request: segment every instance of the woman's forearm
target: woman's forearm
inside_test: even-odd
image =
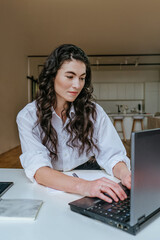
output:
[[[41,167],[41,168],[37,170],[35,176],[34,176],[36,181],[40,184],[48,187],[63,191],[71,193],[74,193],[83,195],[82,189],[83,189],[87,181],[82,179],[69,176],[61,172],[55,170],[48,167]]]
[[[36,171],[35,178],[35,179],[39,184],[55,189],[71,193],[79,194],[83,196],[98,197],[104,200],[105,201],[112,202],[112,200],[107,196],[102,193],[108,193],[115,201],[119,201],[118,200],[117,196],[122,200],[127,197],[125,193],[119,185],[111,180],[104,177],[101,178],[96,180],[90,181],[85,180],[80,178],[76,178],[71,176],[69,176],[61,172],[59,172],[48,167],[42,167]]]

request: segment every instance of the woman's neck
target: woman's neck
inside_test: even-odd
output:
[[[68,107],[68,103],[64,103],[66,104],[57,104],[56,108],[55,109],[56,114],[61,118],[62,118],[63,122],[67,121],[66,120],[66,111]]]

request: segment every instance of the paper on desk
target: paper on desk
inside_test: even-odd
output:
[[[108,175],[104,172],[106,171],[100,170],[102,171],[94,170],[82,170],[80,171],[75,171],[75,172],[78,176],[80,178],[91,181],[94,180],[104,177],[108,177]]]

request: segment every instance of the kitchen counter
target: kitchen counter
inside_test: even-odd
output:
[[[126,117],[141,116],[147,117],[152,116],[154,116],[154,114],[146,113],[125,113],[127,114],[121,113],[108,113],[106,114],[110,117],[121,116]]]
[[[133,117],[138,116],[142,116],[144,117],[143,122],[144,128],[146,129],[148,128],[147,124],[148,126],[148,117],[153,117],[154,115],[155,114],[145,113],[125,113],[127,114],[119,113],[107,113],[107,114],[110,118],[113,123],[113,118],[115,117],[122,116],[123,118],[123,122],[124,128],[126,139],[130,139],[131,135],[131,131],[133,122]],[[141,126],[140,122],[137,122],[136,125],[136,131],[140,131],[141,130]],[[121,131],[121,126],[119,122],[116,125],[116,129],[119,131]],[[122,136],[120,133],[120,137],[122,138]]]
[[[148,120],[148,129],[160,128],[160,116],[154,116],[156,117],[152,116],[154,117],[149,117]]]

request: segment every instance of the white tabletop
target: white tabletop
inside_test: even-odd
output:
[[[55,239],[59,240],[63,239],[68,240],[83,240],[87,239],[96,240],[105,240],[109,239],[116,240],[118,239],[123,240],[160,240],[160,218],[157,219],[135,236],[133,236],[120,230],[101,222],[76,213],[71,211],[68,203],[81,197],[82,196],[57,191],[53,191],[45,187],[39,185],[35,183],[31,183],[26,177],[23,170],[19,169],[0,169],[0,181],[13,181],[14,185],[4,194],[2,198],[8,198],[6,199],[17,198],[39,199],[44,201],[36,220],[28,222],[12,221],[0,222],[0,240],[51,240]],[[97,170],[92,171],[90,170],[77,170],[76,172],[81,178],[87,176],[88,179],[93,179],[97,176],[101,176],[105,172]]]

